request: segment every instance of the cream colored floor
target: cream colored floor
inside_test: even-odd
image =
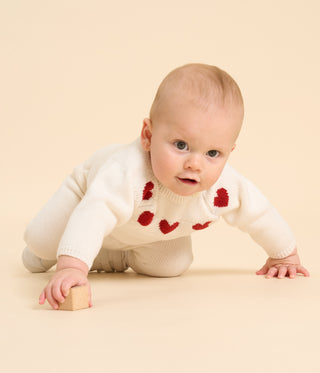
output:
[[[235,372],[268,372],[272,371],[295,372],[305,371],[318,372],[319,339],[320,329],[319,317],[320,305],[319,299],[320,269],[318,264],[312,261],[312,255],[304,254],[305,264],[313,274],[310,278],[269,280],[256,276],[254,272],[264,260],[264,254],[242,234],[222,224],[216,228],[216,238],[209,244],[208,237],[195,236],[195,262],[191,269],[180,278],[164,279],[144,277],[131,272],[123,274],[90,274],[94,306],[90,309],[72,312],[51,310],[48,305],[40,306],[36,302],[40,291],[50,277],[51,273],[31,274],[23,269],[19,256],[23,245],[20,235],[23,223],[9,224],[2,236],[2,250],[10,253],[7,263],[1,262],[2,305],[1,310],[1,364],[8,367],[8,372],[86,372],[92,370],[106,372]],[[219,255],[211,245],[220,245],[225,252]],[[305,239],[314,239],[307,233]],[[240,249],[246,256],[237,254]],[[233,241],[233,247],[226,248]]]
[[[319,21],[319,0],[238,1],[127,0],[116,2],[95,0],[94,1],[0,1],[0,106],[0,251],[1,314],[0,321],[0,372],[18,373],[57,372],[67,373],[98,372],[184,373],[319,372],[320,337],[319,172],[319,88],[320,84]],[[26,225],[75,166],[101,147],[111,143],[127,143],[138,136],[142,120],[147,115],[158,84],[171,69],[189,62],[201,62],[218,65],[235,77],[243,92],[246,110],[244,127],[230,163],[256,184],[279,210],[296,234],[303,264],[311,271],[311,278],[268,280],[253,274],[266,260],[265,253],[245,235],[221,223],[194,239],[194,264],[184,276],[172,279],[147,278],[133,273],[90,275],[94,305],[92,309],[75,312],[52,311],[47,305],[42,307],[37,304],[39,293],[50,277],[50,273],[33,275],[25,271],[19,259],[24,245],[22,237]]]

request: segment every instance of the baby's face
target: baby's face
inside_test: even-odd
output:
[[[141,135],[141,139],[144,150],[150,151],[151,163],[155,177],[166,187],[178,195],[187,196],[208,189],[217,181],[224,167],[233,148],[241,126],[243,115],[242,107],[218,107],[212,104],[208,110],[204,111],[182,99],[174,98],[170,103],[152,123],[149,119],[145,119]]]

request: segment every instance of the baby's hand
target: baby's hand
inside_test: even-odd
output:
[[[269,279],[273,277],[283,278],[287,276],[291,279],[295,278],[297,273],[300,273],[307,277],[311,276],[308,271],[308,270],[301,266],[299,257],[297,253],[297,249],[295,249],[292,254],[287,257],[281,259],[277,259],[269,258],[268,259],[265,264],[260,270],[255,273],[258,275],[265,275]]]
[[[46,299],[49,303],[54,309],[58,309],[60,303],[64,302],[65,298],[68,294],[71,287],[79,285],[84,285],[88,286],[89,292],[89,306],[92,307],[90,285],[87,278],[87,273],[85,265],[80,261],[74,258],[63,256],[58,261],[57,270],[47,285],[43,290],[39,298],[39,304],[44,304]],[[68,266],[65,268],[66,263]]]

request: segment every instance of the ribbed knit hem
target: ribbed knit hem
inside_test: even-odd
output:
[[[186,203],[186,202],[192,200],[190,199],[195,199],[199,196],[200,192],[194,194],[189,196],[185,196],[179,195],[173,192],[161,184],[159,182],[159,189],[160,195],[167,199],[168,199],[175,203],[180,204]]]
[[[280,259],[284,258],[288,256],[294,251],[297,246],[297,245],[296,241],[293,241],[286,249],[275,255],[270,256],[274,259]]]
[[[83,254],[84,250],[82,251],[78,249],[74,249],[73,247],[69,246],[62,246],[64,247],[59,247],[57,254],[57,256],[65,255],[73,257],[80,260],[85,263],[88,267],[90,269],[93,263],[93,259]]]

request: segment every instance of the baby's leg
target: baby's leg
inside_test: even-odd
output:
[[[178,276],[187,270],[190,266],[193,260],[191,240],[190,236],[167,241],[161,241],[150,244],[147,244],[131,250],[127,252],[127,263],[136,273],[157,277],[171,277]]]
[[[90,270],[92,271],[96,270],[99,272],[125,272],[128,268],[126,252],[127,251],[102,248],[97,256],[94,261],[92,266]]]
[[[35,262],[29,263],[29,269],[27,261],[32,260],[32,255],[44,260],[55,261],[59,242],[64,231],[70,216],[77,205],[80,201],[84,194],[85,181],[81,173],[77,169],[71,176],[67,177],[62,185],[58,190],[30,223],[27,227],[24,237],[27,247],[24,252],[23,259],[26,267],[33,272],[37,272],[31,268],[35,265]]]

